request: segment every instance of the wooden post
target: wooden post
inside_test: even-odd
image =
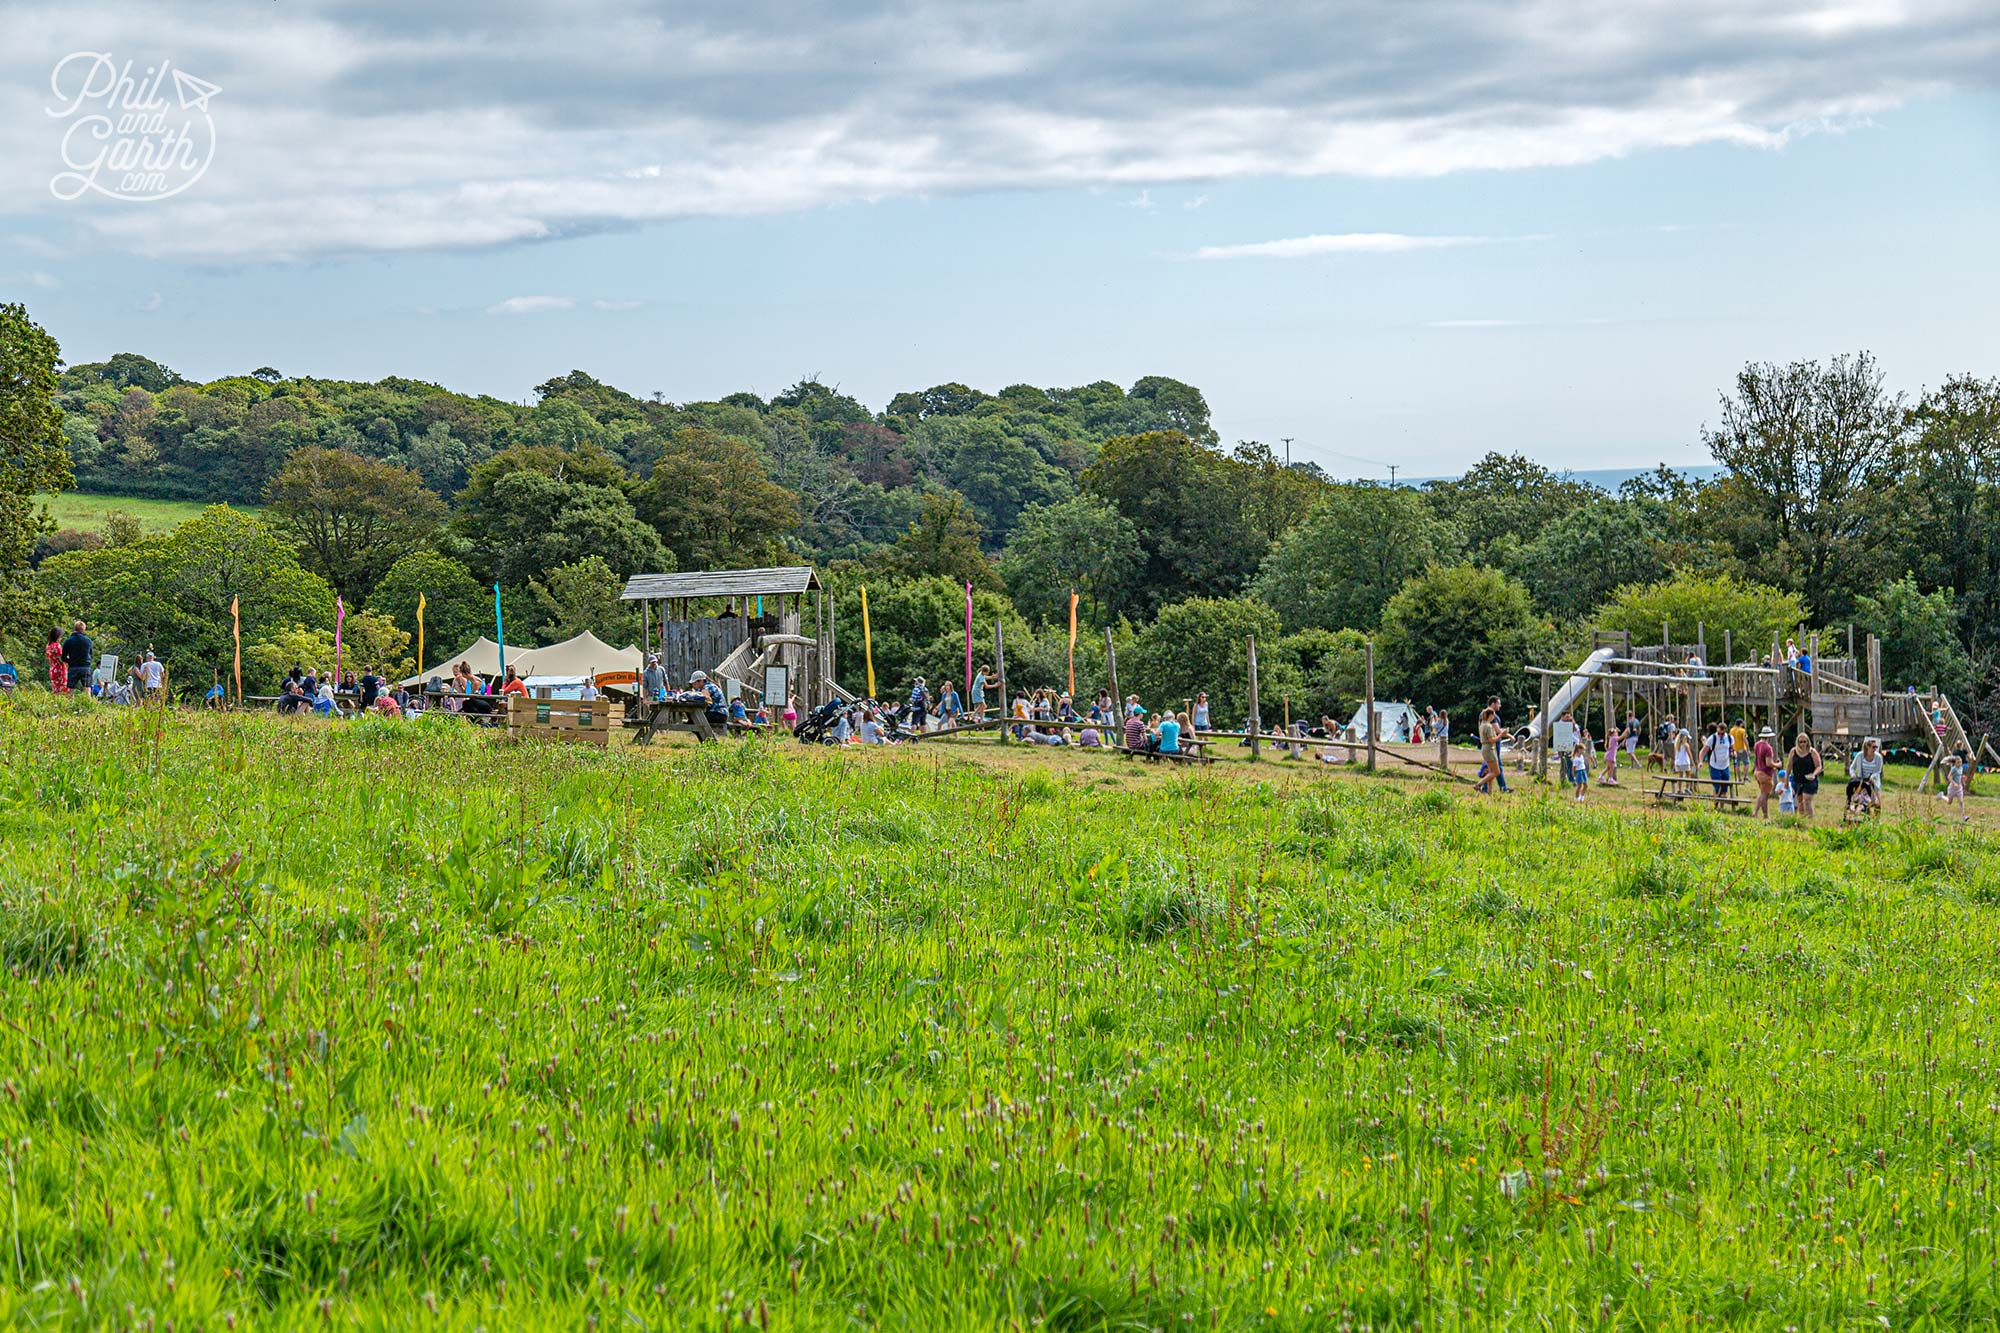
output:
[[[1771,727],[1778,743],[1775,748],[1782,754],[1788,747],[1789,743],[1785,741],[1780,713],[1780,697],[1782,684],[1790,665],[1781,659],[1780,633],[1773,631],[1771,657],[1772,673],[1769,679],[1769,703],[1771,715]]]
[[[998,729],[999,740],[1003,745],[1008,737],[1007,720],[1008,716],[1003,629],[1001,621],[996,617],[995,632],[997,689],[999,706],[1000,725]]]
[[[1246,726],[1250,741],[1250,761],[1257,762],[1260,755],[1261,722],[1259,713],[1257,656],[1254,635],[1246,635],[1248,672],[1248,720]]]
[[[1541,723],[1536,740],[1535,762],[1538,779],[1545,780],[1547,776],[1549,741],[1549,734],[1552,722],[1548,715],[1549,701],[1549,678],[1547,674],[1537,673],[1540,702],[1538,715]]]
[[[1867,662],[1866,666],[1869,691],[1870,720],[1869,734],[1877,734],[1880,727],[1881,698],[1882,694],[1880,672],[1880,644],[1876,634],[1870,633],[1866,639]]]
[[[1851,662],[1854,657],[1854,634],[1855,626],[1851,621],[1847,628],[1847,657]]]
[[[1377,762],[1376,749],[1378,727],[1376,709],[1373,636],[1365,640],[1365,675],[1367,746],[1366,768],[1371,772],[1375,771]]]
[[[1725,628],[1725,666],[1733,666],[1733,637],[1732,632],[1729,628]]]
[[[1805,712],[1802,727],[1811,734],[1814,727],[1814,701],[1818,693],[1817,680],[1819,674],[1823,669],[1821,663],[1820,634],[1815,631],[1809,637],[1808,641],[1812,670],[1805,680]]]
[[[1108,625],[1105,630],[1109,687],[1114,709],[1112,724],[1118,728],[1120,738],[1118,743],[1122,744],[1124,709],[1123,698],[1119,691],[1115,657],[1115,645],[1112,629]]]

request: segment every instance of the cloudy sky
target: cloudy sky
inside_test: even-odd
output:
[[[1203,387],[1226,439],[1294,437],[1293,451],[1343,475],[1448,472],[1493,447],[1579,468],[1699,461],[1698,428],[1740,364],[1871,348],[1910,390],[1963,370],[2000,374],[2000,7],[1988,0],[1398,0],[1271,4],[1246,0],[633,3],[0,0],[0,299],[23,299],[78,361],[136,349],[201,378],[272,364],[288,374],[418,377],[516,399],[569,368],[675,400],[774,390],[814,373],[879,406],[894,392],[954,379],[986,388],[1173,375]],[[51,184],[93,150],[81,122],[104,107],[77,52],[194,76],[160,91],[178,157],[151,183],[100,170],[83,191]],[[95,151],[160,132],[114,107]]]

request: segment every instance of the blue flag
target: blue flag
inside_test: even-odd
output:
[[[506,668],[505,658],[504,625],[502,617],[500,585],[496,582],[493,586],[496,624],[496,639],[498,647],[500,673],[504,680]]]

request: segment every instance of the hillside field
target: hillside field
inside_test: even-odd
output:
[[[87,493],[72,491],[35,496],[36,501],[47,506],[58,527],[100,532],[110,514],[123,513],[133,518],[147,535],[164,533],[200,514],[207,504],[199,501],[184,501]],[[233,507],[255,514],[259,506],[238,505]]]
[[[1809,828],[1527,794],[1486,802],[1430,780],[1233,764],[1193,773],[1073,754],[1026,757],[942,746],[841,754],[775,740],[711,746],[541,748],[442,721],[340,723],[96,709],[31,692],[0,708],[0,1230],[0,1326],[717,1329],[1967,1328],[2000,1320],[1992,1225],[2000,846],[1989,833],[1914,820]]]

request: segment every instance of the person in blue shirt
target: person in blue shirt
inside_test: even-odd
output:
[[[1161,717],[1158,724],[1159,753],[1180,753],[1179,738],[1181,725],[1173,711],[1167,711]]]
[[[712,720],[725,720],[729,715],[723,692],[717,684],[708,678],[706,672],[696,671],[691,678],[691,685],[705,695],[707,699],[706,715]]]
[[[748,713],[740,697],[738,699],[730,701],[729,708],[730,720],[738,722],[746,722],[750,719]]]

